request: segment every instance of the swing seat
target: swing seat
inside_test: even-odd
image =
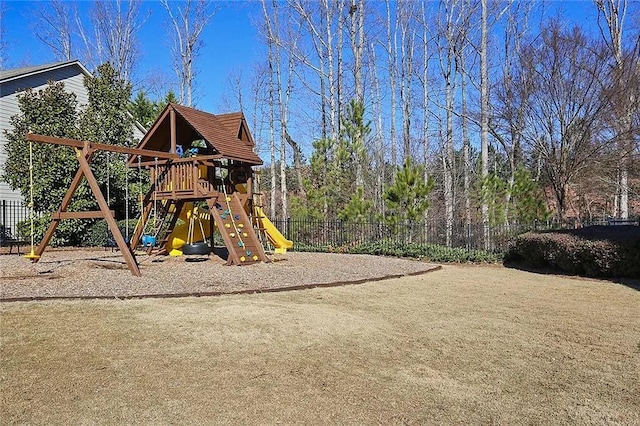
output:
[[[210,255],[210,248],[208,244],[204,242],[198,242],[200,243],[184,244],[181,249],[184,255]]]
[[[40,256],[36,254],[35,253],[32,249],[31,252],[27,254],[24,255],[24,257],[28,259],[35,260],[40,258]]]
[[[145,247],[152,247],[156,245],[156,237],[151,235],[144,235],[142,238],[142,245]]]

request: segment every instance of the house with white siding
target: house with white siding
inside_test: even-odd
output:
[[[5,147],[7,140],[5,136],[5,130],[11,130],[10,117],[20,113],[17,99],[20,93],[27,89],[39,90],[45,87],[49,81],[63,82],[66,91],[75,93],[80,109],[88,103],[88,93],[83,83],[84,76],[91,76],[90,72],[77,60],[72,61],[59,62],[36,66],[0,71],[0,172],[4,172],[4,165],[6,160]],[[24,219],[24,209],[16,209],[15,206],[20,204],[23,200],[20,193],[12,190],[6,183],[0,181],[0,226],[5,226],[15,232],[15,224],[19,221]],[[134,129],[134,138],[141,141],[146,131],[141,125],[137,124]],[[12,206],[11,210],[6,206]]]

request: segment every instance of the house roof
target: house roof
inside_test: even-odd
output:
[[[170,111],[176,111],[176,143],[188,149],[193,140],[204,139],[208,146],[225,158],[255,165],[264,164],[259,156],[253,152],[253,142],[242,113],[225,114],[222,117],[192,108],[170,103],[160,115],[138,147],[169,152],[171,148]]]
[[[90,72],[77,60],[69,60],[71,61],[58,62],[45,64],[36,66],[32,66],[6,70],[0,70],[0,82],[7,82],[16,79],[21,78],[69,66],[75,66],[79,67],[82,73],[88,77],[92,76]]]
[[[79,60],[70,60],[68,61],[57,62],[34,66],[5,70],[0,70],[0,84],[51,71],[67,67],[74,66],[80,70],[80,73],[87,77],[94,77]],[[134,121],[134,126],[144,135],[147,131],[138,121]],[[129,111],[126,112],[131,115]]]

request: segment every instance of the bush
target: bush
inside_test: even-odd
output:
[[[115,245],[115,242],[111,234],[108,229],[108,223],[103,219],[95,222],[91,228],[88,235],[87,240],[85,245],[99,247],[105,247]],[[127,223],[125,219],[117,222],[119,228],[126,241],[126,231]],[[137,219],[130,219],[128,227],[129,229],[129,236],[131,237],[137,222]]]
[[[90,221],[74,219],[72,220],[61,220],[48,244],[53,247],[70,246],[83,246],[87,244],[87,239],[92,225]],[[38,218],[34,218],[34,244],[39,244],[42,240],[46,231],[51,223],[51,215],[47,214]],[[17,223],[17,236],[30,241],[31,228],[29,219]]]
[[[368,243],[340,246],[338,247],[326,245],[320,246],[308,246],[296,244],[295,249],[299,251],[320,252],[348,253],[355,254],[365,254],[412,258],[437,262],[462,263],[494,263],[501,260],[501,255],[482,250],[467,250],[463,248],[454,248],[432,244],[418,244],[414,243],[406,244],[395,242],[383,242]]]
[[[530,266],[548,268],[574,275],[580,275],[592,277],[640,277],[640,227],[632,226],[594,226],[575,230],[570,230],[543,232],[531,232],[520,235],[513,242],[505,258],[506,260],[520,262]]]

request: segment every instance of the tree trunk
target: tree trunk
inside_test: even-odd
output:
[[[395,168],[397,165],[396,127],[396,80],[397,68],[396,64],[397,56],[396,52],[397,50],[396,36],[397,20],[394,20],[394,26],[392,30],[391,10],[390,1],[386,0],[387,16],[387,20],[386,24],[387,32],[387,44],[389,83],[391,95],[390,102],[390,133],[391,155],[391,163]]]
[[[488,175],[488,133],[489,129],[488,125],[489,111],[489,94],[488,63],[487,59],[488,41],[487,14],[488,14],[487,5],[487,0],[481,0],[481,38],[480,55],[481,89],[481,171],[481,180],[484,184]],[[489,220],[488,207],[486,201],[482,196],[481,207],[485,250],[490,247],[489,234]]]

